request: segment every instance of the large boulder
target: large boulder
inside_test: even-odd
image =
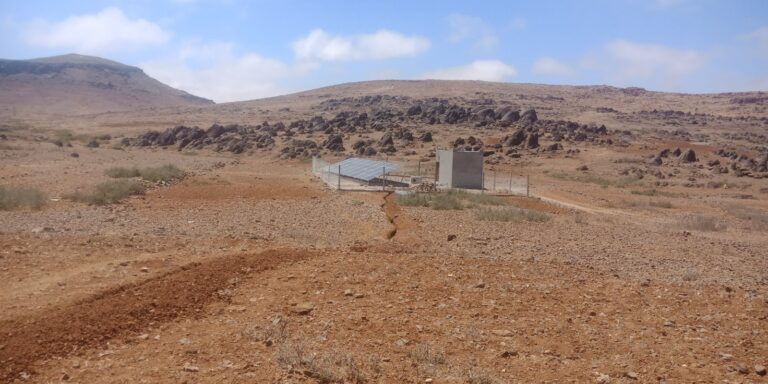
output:
[[[379,147],[386,147],[394,144],[393,136],[391,132],[386,132],[381,138],[378,143]]]
[[[518,121],[521,117],[519,111],[515,110],[513,110],[506,112],[501,118],[501,122],[509,123],[513,123]]]
[[[679,157],[679,160],[684,163],[690,163],[698,161],[695,151],[692,149],[687,149],[681,153]]]
[[[342,135],[338,134],[334,134],[329,136],[323,143],[323,147],[333,152],[341,152],[345,150],[343,143],[343,139]]]
[[[520,123],[524,125],[529,125],[535,123],[538,119],[537,113],[536,113],[535,109],[532,108],[527,110],[520,116],[519,124]]]
[[[419,115],[422,113],[422,109],[420,105],[414,105],[409,108],[406,113],[407,116],[414,116]]]
[[[526,137],[526,133],[521,129],[516,130],[512,135],[508,136],[504,142],[505,147],[506,146],[517,146],[521,144],[525,141]]]
[[[534,132],[528,135],[526,141],[526,148],[534,149],[539,147],[539,137],[538,133]]]

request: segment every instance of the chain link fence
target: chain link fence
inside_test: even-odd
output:
[[[399,164],[400,168],[385,175],[369,182],[338,176],[343,173],[341,169],[334,169],[333,164],[314,156],[312,160],[312,173],[323,181],[329,188],[339,190],[364,191],[375,191],[399,189],[416,189],[419,185],[436,183],[437,165],[435,161],[405,160],[398,160],[382,157],[374,160],[393,162]],[[526,196],[530,194],[529,176],[514,173],[516,172],[491,169],[485,169],[483,181],[484,192],[502,195],[517,195]]]

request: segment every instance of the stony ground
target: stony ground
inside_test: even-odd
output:
[[[587,382],[604,383],[767,383],[768,347],[768,178],[717,172],[711,161],[726,158],[716,152],[725,148],[755,159],[765,147],[764,107],[717,95],[698,96],[644,93],[621,89],[508,86],[468,83],[465,88],[417,88],[412,83],[380,83],[350,85],[282,98],[188,110],[153,111],[142,118],[125,113],[84,116],[0,126],[0,186],[29,186],[46,193],[45,205],[38,210],[0,211],[0,382],[156,383],[161,382],[214,383],[226,382],[471,383]],[[458,211],[401,205],[395,195],[384,192],[332,191],[311,174],[308,159],[280,160],[281,130],[275,148],[241,153],[120,145],[124,138],[181,124],[258,123],[340,112],[323,110],[344,95],[365,97],[373,92],[413,97],[494,98],[537,108],[541,119],[572,119],[586,123],[606,121],[613,143],[566,141],[567,149],[556,153],[520,147],[519,157],[492,155],[486,169],[530,177],[531,197],[509,196],[496,209],[524,208],[537,217],[505,222],[483,220],[484,204],[472,204]],[[148,167],[171,163],[188,173],[182,181],[152,185],[146,194],[103,206],[73,202],[66,196],[109,180],[104,171],[112,167]],[[413,132],[433,131],[436,144],[396,142],[400,151],[389,158],[411,171],[433,172],[429,150],[473,134],[491,146],[510,132],[462,125],[434,126],[411,121]],[[665,149],[696,150],[697,162],[685,163],[665,157],[661,166],[646,163]],[[345,143],[383,135],[375,131],[344,134]],[[85,145],[105,130],[120,131],[93,148]],[[669,114],[661,109],[691,110],[695,106],[708,116]],[[320,151],[329,161],[351,151]],[[328,134],[311,131],[306,137],[322,142]],[[612,130],[632,129],[632,136]]]

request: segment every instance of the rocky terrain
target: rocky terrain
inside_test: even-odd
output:
[[[469,82],[384,82],[347,84],[269,99],[223,104],[58,117],[7,117],[0,126],[0,186],[38,189],[46,197],[39,206],[0,211],[0,382],[123,382],[450,383],[609,383],[768,382],[765,367],[768,363],[768,179],[768,115],[762,93],[692,95],[657,93],[635,88],[577,87]],[[487,177],[508,173],[530,177],[530,196],[467,195],[447,209],[428,204],[412,204],[388,192],[335,191],[311,174],[310,156],[332,161],[352,155],[399,162],[404,173],[430,175],[437,147],[484,151]],[[114,168],[144,169],[170,163],[184,171],[183,179],[145,183],[146,192],[101,206],[71,197],[114,179]]]

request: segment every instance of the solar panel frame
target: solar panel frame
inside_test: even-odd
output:
[[[362,180],[368,182],[400,168],[398,164],[381,161],[358,158],[352,157],[327,166],[330,173],[339,174],[339,166],[341,166],[341,176]]]

